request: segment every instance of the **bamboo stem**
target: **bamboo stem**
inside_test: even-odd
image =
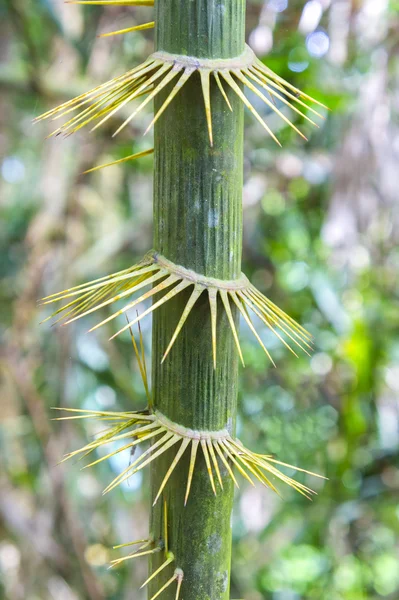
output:
[[[239,277],[241,270],[242,228],[243,107],[237,96],[226,87],[225,91],[231,110],[214,77],[210,82],[214,147],[210,147],[200,75],[195,72],[155,125],[154,248],[175,263],[209,277],[232,279]],[[238,354],[225,310],[220,301],[216,311],[217,343],[217,365],[214,369],[211,338],[212,324],[207,295],[200,295],[167,359],[161,364],[162,357],[192,290],[190,288],[155,312],[153,323],[153,385],[154,407],[175,422],[189,428],[204,430],[228,429],[234,435],[238,380]],[[223,491],[217,479],[218,495],[213,494],[203,453],[199,451],[189,499],[184,507],[190,453],[186,451],[163,492],[168,508],[168,525],[169,545],[175,556],[175,563],[184,573],[181,595],[186,600],[228,600],[229,594],[231,547],[231,517],[233,497],[233,483],[224,464],[219,461]],[[156,28],[157,50],[208,58],[229,58],[240,55],[244,49],[244,2],[240,0],[196,0],[183,3],[177,0],[159,0],[156,4]],[[152,490],[155,494],[177,450],[171,448],[151,469]],[[155,539],[162,538],[163,525],[162,502],[153,507],[151,531]],[[150,598],[173,574],[171,565],[149,584]],[[171,585],[162,593],[163,600],[175,600],[176,589]],[[162,557],[155,555],[150,558],[150,573],[160,567]],[[168,93],[167,87],[154,104],[156,112]],[[232,305],[233,319],[238,323],[238,309]]]

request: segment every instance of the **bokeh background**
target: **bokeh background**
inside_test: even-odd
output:
[[[399,317],[398,288],[399,264],[399,121],[398,0],[268,0],[248,5],[248,39],[251,46],[276,71],[332,108],[318,131],[301,124],[309,139],[307,145],[262,105],[258,107],[283,142],[281,150],[247,114],[244,202],[244,270],[258,287],[314,334],[316,347],[313,357],[295,357],[260,331],[271,345],[278,369],[272,368],[246,328],[241,328],[247,368],[241,372],[239,436],[254,449],[328,476],[328,482],[301,479],[317,488],[318,496],[312,503],[288,489],[281,489],[282,499],[267,490],[243,484],[236,496],[233,529],[234,542],[231,597],[249,600],[354,600],[399,598],[399,472],[398,467]],[[40,296],[127,267],[152,246],[152,157],[82,176],[87,168],[151,147],[152,140],[141,135],[150,119],[150,111],[115,139],[110,138],[118,120],[91,134],[86,129],[73,137],[46,140],[53,123],[32,125],[33,118],[51,107],[137,64],[153,51],[152,30],[100,40],[99,33],[150,21],[153,9],[84,7],[64,4],[61,0],[4,0],[0,5],[0,184],[1,302],[0,479],[0,597],[9,600],[142,600],[138,587],[147,575],[146,560],[138,560],[115,572],[107,569],[113,545],[142,537],[148,530],[148,481],[139,474],[110,495],[102,496],[102,489],[130,460],[126,453],[92,470],[81,470],[81,463],[57,464],[64,453],[82,445],[95,431],[89,423],[52,421],[51,407],[64,406],[110,410],[142,408],[146,400],[128,335],[108,343],[113,326],[86,336],[90,318],[64,329],[38,324],[48,313],[36,304]],[[150,356],[150,319],[143,322],[147,361]]]

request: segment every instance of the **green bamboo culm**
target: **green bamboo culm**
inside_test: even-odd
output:
[[[210,147],[199,73],[195,73],[155,126],[154,213],[154,247],[170,260],[203,275],[220,279],[236,279],[241,274],[242,226],[243,120],[243,104],[233,92],[227,92],[234,111],[230,111],[215,82],[210,83],[214,141]],[[213,365],[209,303],[205,294],[197,302],[166,361],[161,364],[162,357],[189,296],[189,290],[184,297],[172,300],[154,313],[152,358],[154,406],[173,421],[191,429],[213,431],[226,428],[234,435],[238,381],[238,355],[225,312],[219,307],[217,326],[218,338],[216,371]],[[189,452],[174,473],[166,490],[170,545],[183,572],[182,596],[186,600],[229,600],[231,549],[231,527],[233,496],[233,482],[222,465],[223,491],[213,494],[203,456],[198,459],[189,499],[184,508],[184,500],[189,458]],[[156,5],[156,50],[214,59],[235,57],[244,51],[244,3],[240,0],[198,0],[188,3],[171,0],[159,0]],[[173,457],[173,449],[151,468],[152,489],[155,494]],[[162,535],[162,505],[158,503],[153,509],[151,529],[155,537]],[[150,573],[160,566],[162,558],[155,554],[151,559]],[[175,591],[172,586],[163,592],[165,600],[175,600]],[[162,104],[167,91],[156,100],[155,113]],[[149,598],[160,588],[158,580],[149,590]],[[166,571],[164,576],[165,584],[171,573]],[[234,319],[238,321],[237,311],[232,308]]]

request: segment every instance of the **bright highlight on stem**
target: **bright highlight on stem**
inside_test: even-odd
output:
[[[76,114],[52,133],[54,135],[74,133],[86,125],[93,124],[92,131],[98,128],[130,102],[146,94],[146,97],[115,131],[114,136],[132,121],[137,114],[167,86],[171,84],[170,91],[148,127],[145,133],[153,126],[189,79],[195,74],[200,77],[210,143],[213,146],[212,108],[211,99],[213,86],[216,86],[226,102],[228,109],[233,110],[224,86],[230,87],[276,142],[281,145],[279,141],[242,90],[242,85],[260,98],[264,104],[277,114],[302,137],[307,138],[278,107],[277,102],[287,106],[313,125],[318,126],[311,118],[296,106],[297,105],[319,117],[323,116],[302,100],[323,106],[321,103],[294,87],[272,71],[257,58],[251,49],[247,46],[243,54],[237,58],[212,60],[171,54],[164,52],[155,52],[143,64],[120,76],[47,112],[36,119],[38,121],[49,118],[58,119],[78,110]]]
[[[211,318],[213,361],[216,369],[217,353],[217,309],[222,307],[226,313],[241,361],[244,363],[237,330],[231,308],[236,306],[270,360],[275,364],[256,330],[248,313],[249,308],[295,356],[295,351],[279,332],[283,333],[295,346],[307,353],[311,348],[311,338],[310,334],[254,287],[243,273],[239,279],[230,281],[207,278],[173,263],[152,250],[141,262],[127,269],[103,278],[66,290],[43,299],[42,304],[50,304],[63,301],[68,302],[45,320],[61,315],[55,323],[62,321],[67,324],[123,299],[127,299],[136,292],[145,287],[151,286],[149,290],[140,294],[135,300],[130,300],[120,309],[93,327],[91,332],[133,308],[145,300],[162,293],[162,297],[113,335],[112,339],[183,291],[191,289],[191,293],[184,308],[177,326],[165,351],[162,361],[167,357],[192,310],[200,296],[204,293],[208,295]]]

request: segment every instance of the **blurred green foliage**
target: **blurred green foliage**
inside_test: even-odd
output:
[[[255,1],[248,6],[248,41],[270,67],[333,109],[317,131],[300,124],[310,141],[306,144],[272,115],[264,115],[284,145],[279,150],[250,117],[246,133],[244,205],[244,270],[259,288],[315,335],[314,355],[296,358],[263,331],[279,368],[273,369],[242,323],[241,328],[247,368],[241,372],[239,435],[252,449],[276,454],[279,459],[327,475],[327,483],[297,475],[319,492],[313,503],[283,488],[283,500],[268,491],[243,484],[235,499],[232,598],[283,600],[357,600],[399,597],[398,535],[399,531],[398,407],[399,371],[398,266],[399,213],[397,199],[399,63],[397,49],[398,3],[372,0]],[[56,465],[63,455],[96,433],[95,425],[51,421],[51,406],[113,409],[140,409],[146,402],[128,335],[109,343],[112,326],[86,336],[90,318],[67,329],[38,324],[48,314],[36,305],[40,297],[66,287],[132,265],[152,244],[152,158],[82,176],[84,169],[151,147],[151,139],[141,137],[151,113],[111,140],[115,122],[92,134],[85,130],[70,138],[45,140],[53,124],[32,125],[33,118],[53,105],[130,68],[152,51],[152,31],[102,40],[95,37],[100,33],[151,20],[151,9],[106,9],[65,5],[55,0],[7,1],[0,6],[0,137],[1,349],[0,596],[8,600],[93,600],[142,598],[137,590],[147,573],[144,559],[117,571],[107,571],[112,545],[143,537],[147,532],[148,482],[138,474],[124,487],[103,498],[100,491],[130,459],[125,454],[90,471],[80,471],[80,464]],[[143,321],[146,349],[150,356],[150,321]]]

